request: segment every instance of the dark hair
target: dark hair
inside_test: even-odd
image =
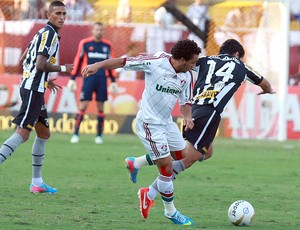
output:
[[[234,55],[237,51],[239,54],[239,58],[242,58],[245,54],[244,48],[243,47],[237,40],[233,39],[227,39],[221,46],[219,52],[219,54],[223,54]]]
[[[103,23],[101,22],[95,22],[93,25],[93,26],[98,25],[99,26],[103,26]]]
[[[192,40],[186,39],[185,40],[181,40],[176,43],[171,50],[171,53],[174,59],[179,60],[180,58],[184,58],[187,61],[191,60],[195,54],[199,55],[201,53],[201,49],[198,47],[197,43]]]
[[[65,6],[65,4],[61,1],[57,0],[52,2],[51,3],[49,7],[49,9],[57,6]]]

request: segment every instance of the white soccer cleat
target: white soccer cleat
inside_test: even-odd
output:
[[[78,143],[79,141],[79,136],[74,134],[71,139],[70,142],[73,143]]]
[[[100,137],[102,136],[98,136],[96,137],[95,138],[95,143],[98,144],[102,144],[103,142],[102,138]]]

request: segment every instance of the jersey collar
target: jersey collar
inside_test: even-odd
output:
[[[47,23],[48,27],[49,26],[58,34],[57,28],[49,21]],[[59,35],[59,37],[60,37],[60,36]]]

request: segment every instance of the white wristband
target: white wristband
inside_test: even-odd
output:
[[[59,67],[61,68],[61,72],[66,72],[66,66],[62,65]]]

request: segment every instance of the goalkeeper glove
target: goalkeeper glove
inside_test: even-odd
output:
[[[77,90],[77,85],[75,80],[71,79],[68,81],[67,88],[72,92]]]

